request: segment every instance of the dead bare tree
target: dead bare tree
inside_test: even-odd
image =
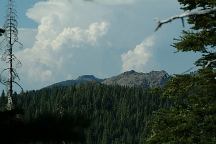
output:
[[[4,25],[2,30],[1,28],[1,31],[4,37],[0,44],[0,48],[2,51],[2,55],[1,60],[5,62],[8,67],[5,68],[1,73],[0,78],[0,82],[6,86],[7,90],[7,96],[8,100],[7,105],[7,110],[12,110],[14,107],[12,98],[13,92],[13,85],[15,84],[22,88],[18,82],[15,80],[19,79],[18,73],[16,72],[16,68],[18,68],[21,64],[21,63],[14,54],[14,49],[18,47],[22,47],[22,45],[18,40],[18,30],[17,25],[18,27],[17,17],[15,7],[15,1],[13,0],[8,0],[8,3],[7,12],[5,24]],[[4,74],[5,72],[8,76],[8,78],[3,78]]]

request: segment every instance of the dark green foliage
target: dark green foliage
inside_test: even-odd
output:
[[[151,135],[147,141],[148,143],[152,144],[160,142],[163,143],[179,143],[183,144],[194,143],[199,143],[203,144],[210,143],[216,143],[216,89],[216,82],[215,78],[216,74],[209,70],[201,70],[197,76],[184,75],[178,76],[170,81],[165,92],[165,97],[169,97],[173,102],[172,106],[166,109],[162,109],[154,114],[155,116],[151,124]]]
[[[0,111],[4,111],[6,109],[7,99],[6,95],[5,94],[4,90],[3,90],[1,95],[0,104]]]
[[[0,28],[0,36],[2,36],[5,31],[4,29]]]
[[[214,0],[178,0],[181,5],[183,6],[182,9],[187,10],[192,10],[198,7],[205,8],[211,7],[216,5],[216,1]]]
[[[179,51],[185,51],[183,52],[190,51],[199,52],[203,55],[202,56],[196,63],[197,66],[201,66],[205,67],[208,62],[216,59],[216,53],[215,49],[216,43],[216,12],[212,12],[212,13],[201,15],[194,15],[189,17],[188,19],[188,23],[191,24],[191,30],[185,31],[183,31],[183,35],[175,42],[173,46]],[[182,9],[186,10],[201,9],[205,9],[212,8],[216,7],[216,0],[177,0],[183,5]],[[215,65],[216,62],[213,62],[210,66]]]
[[[23,93],[16,98],[17,102],[17,106],[24,109],[25,115],[25,119],[31,121],[38,118],[42,114],[47,113],[57,115],[68,114],[73,116],[82,115],[90,120],[90,127],[86,130],[85,135],[87,144],[105,144],[124,143],[133,144],[142,143],[140,137],[146,137],[146,122],[150,117],[153,111],[158,109],[163,103],[159,98],[162,90],[160,89],[145,90],[141,88],[132,88],[116,86],[108,86],[97,84],[86,84],[86,85],[67,87],[56,88],[39,90],[40,91],[31,91]]]
[[[24,143],[42,143],[40,142],[47,143],[62,143],[62,141],[67,142],[75,142],[79,143],[84,141],[84,129],[88,126],[84,118],[76,116],[76,118],[73,116],[69,114],[59,115],[47,113],[45,113],[30,121],[26,121],[23,117],[24,113],[23,111],[16,109],[15,109],[8,111],[0,112],[0,128],[2,132],[1,136],[0,134],[0,139],[1,143],[17,144]]]
[[[216,75],[215,71],[216,61],[216,53],[215,49],[216,43],[216,12],[212,12],[204,15],[196,15],[188,17],[188,22],[193,27],[188,31],[183,31],[183,35],[173,46],[179,51],[188,52],[186,51],[199,52],[202,54],[201,58],[195,63],[197,66],[201,66],[200,70],[196,73],[192,75],[176,75],[165,88],[164,97],[169,99],[171,103],[170,107],[167,107],[155,112],[153,119],[151,120],[149,130],[151,131],[146,141],[149,144],[157,144],[161,143],[166,144],[216,144]],[[216,5],[216,0],[177,0],[183,5],[183,9],[187,10],[214,8]]]

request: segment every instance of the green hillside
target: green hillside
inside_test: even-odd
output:
[[[89,120],[89,126],[85,132],[86,141],[85,143],[89,144],[93,143],[96,144],[129,143],[127,144],[138,143],[142,143],[146,135],[147,130],[146,128],[147,124],[147,120],[151,117],[153,111],[158,109],[164,103],[159,99],[162,89],[151,89],[145,90],[141,88],[132,88],[117,86],[109,86],[98,84],[86,84],[86,85],[67,87],[44,89],[36,91],[31,91],[23,93],[14,97],[18,107],[24,109],[25,115],[25,119],[32,120],[38,117],[42,114],[46,113],[59,114],[69,114],[73,116],[82,116]],[[2,96],[1,103],[3,103],[3,98]]]

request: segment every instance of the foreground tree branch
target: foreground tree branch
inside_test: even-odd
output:
[[[214,7],[214,8],[202,10],[198,10],[185,12],[179,15],[173,16],[169,18],[162,20],[158,20],[157,22],[157,26],[155,30],[156,31],[164,25],[164,24],[172,22],[174,20],[179,19],[183,20],[182,21],[184,27],[184,22],[183,18],[186,17],[196,15],[201,15],[210,13],[215,12],[216,12],[216,7]]]
[[[210,66],[212,64],[216,62],[216,59],[213,60],[209,61],[208,61],[206,65],[204,67],[206,68]]]

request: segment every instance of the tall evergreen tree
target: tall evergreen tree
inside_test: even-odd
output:
[[[7,98],[3,89],[1,96],[0,103],[0,109],[1,111],[5,110],[7,101]]]
[[[204,144],[208,143],[211,144],[216,143],[216,75],[215,71],[216,65],[216,12],[212,12],[201,15],[193,15],[188,17],[188,23],[192,25],[189,31],[183,31],[183,35],[178,39],[176,41],[173,46],[179,51],[186,52],[190,51],[194,52],[198,52],[202,54],[201,58],[194,63],[198,66],[201,66],[196,74],[180,75],[175,76],[169,83],[165,89],[164,96],[171,101],[170,107],[162,109],[157,112],[152,120],[150,128],[151,132],[146,142],[150,144],[160,143],[185,144],[191,143],[192,144]],[[178,0],[181,5],[183,10],[188,11],[188,10],[211,9],[216,7],[216,0]]]

